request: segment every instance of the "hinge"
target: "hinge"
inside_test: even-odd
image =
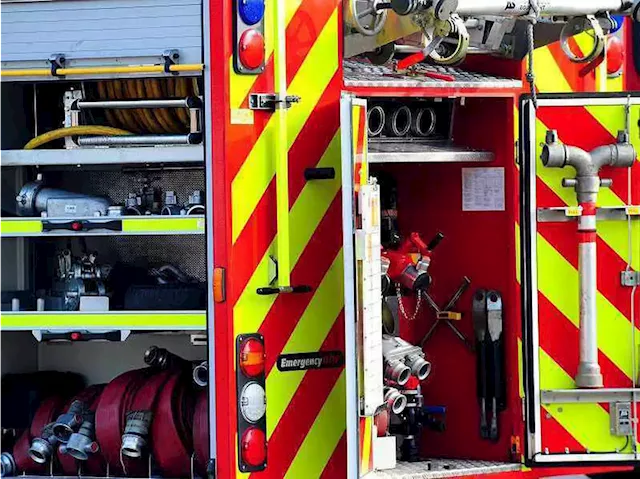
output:
[[[299,96],[292,95],[288,95],[281,99],[276,93],[252,93],[249,97],[249,108],[253,110],[264,110],[273,111],[282,108],[289,109],[293,103],[297,103],[301,100]]]
[[[632,271],[622,271],[621,274],[621,285],[625,287],[640,287],[640,272]]]
[[[207,478],[210,479],[216,479],[217,474],[216,473],[216,463],[215,459],[211,458],[208,462],[207,467]]]

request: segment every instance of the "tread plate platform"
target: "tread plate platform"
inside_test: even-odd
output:
[[[367,476],[367,478],[378,479],[425,479],[448,478],[507,472],[521,471],[521,464],[515,464],[476,460],[442,459],[433,459],[419,462],[398,462],[396,469],[381,471],[376,471]]]
[[[360,61],[347,60],[343,62],[344,76],[344,85],[348,87],[363,88],[412,89],[419,88],[449,90],[514,90],[523,88],[522,81],[518,80],[465,71],[458,68],[442,66],[436,66],[421,64],[416,65],[414,73],[408,74],[400,74],[393,71],[390,67],[374,65]],[[448,76],[451,80],[445,80],[428,76],[429,73]]]

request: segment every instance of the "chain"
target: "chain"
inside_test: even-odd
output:
[[[534,59],[533,57],[535,48],[534,28],[540,14],[540,8],[537,0],[529,0],[530,8],[530,12],[528,16],[527,34],[528,48],[528,64],[526,76],[526,79],[529,85],[533,105],[536,110],[537,108],[537,96],[535,86]]]
[[[407,320],[411,321],[415,320],[419,313],[421,309],[422,299],[423,299],[422,295],[422,291],[419,290],[417,293],[417,297],[416,308],[414,312],[411,316],[408,315],[404,307],[402,300],[402,296],[400,286],[396,283],[396,297],[397,295],[399,309],[402,314]]]

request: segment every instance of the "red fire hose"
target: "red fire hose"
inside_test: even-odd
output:
[[[120,445],[125,426],[126,414],[130,409],[136,393],[150,375],[151,370],[147,368],[127,372],[112,380],[105,388],[101,395],[96,410],[96,439],[102,450],[102,455],[109,465],[111,474],[124,474],[120,457]]]
[[[196,472],[202,477],[206,477],[209,454],[209,432],[208,409],[208,395],[207,390],[198,391],[194,413],[193,422],[193,444],[194,448]]]
[[[193,416],[193,397],[187,389],[189,385],[188,376],[180,372],[175,372],[160,392],[155,411],[151,430],[153,455],[157,464],[164,475],[170,477],[189,477],[191,473],[191,453],[193,449],[192,438],[192,427],[191,423]]]

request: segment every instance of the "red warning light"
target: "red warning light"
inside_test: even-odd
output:
[[[82,223],[75,221],[77,222],[73,222],[71,225],[72,230],[77,231],[83,230],[82,229]]]
[[[265,368],[265,354],[263,342],[255,338],[250,338],[243,342],[240,348],[239,364],[242,371],[247,377],[255,377],[263,373]]]
[[[250,427],[243,433],[241,440],[241,448],[242,460],[248,465],[254,467],[262,466],[265,464],[267,455],[267,446],[265,433],[260,429],[256,427]]]
[[[253,70],[259,68],[264,62],[265,49],[264,44],[264,38],[261,33],[254,29],[248,29],[241,35],[238,46],[238,56],[240,61],[245,68]]]
[[[82,336],[81,335],[79,332],[72,332],[70,336],[71,340],[74,341],[80,340]]]

